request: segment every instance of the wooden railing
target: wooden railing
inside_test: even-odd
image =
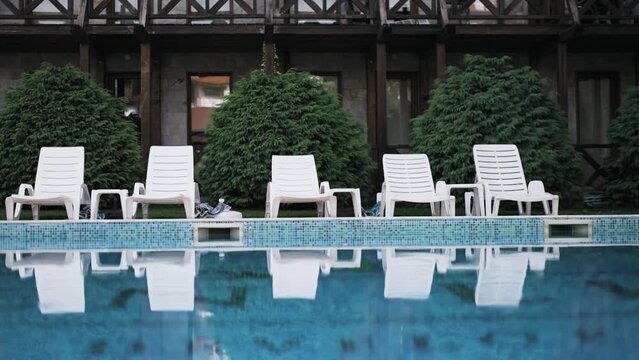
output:
[[[142,25],[166,23],[189,24],[218,24],[251,23],[273,24],[282,23],[347,23],[432,25],[445,26],[449,24],[520,24],[524,25],[547,24],[639,24],[639,0],[0,0],[0,21],[21,19],[28,23],[36,23],[40,20],[55,19],[71,20],[77,18],[76,24],[82,26],[86,24],[118,24],[135,22]],[[74,1],[80,1],[79,9],[74,9]]]
[[[155,5],[149,13],[149,18],[151,22],[161,19],[166,20],[174,19],[175,20],[186,19],[192,22],[199,20],[203,21],[210,20],[214,23],[233,23],[233,19],[254,19],[263,21],[265,5],[267,1],[263,0],[156,0]],[[223,20],[216,22],[212,20]]]
[[[69,21],[75,18],[74,9],[74,4],[73,0],[0,0],[0,19],[6,20],[10,19],[29,20],[60,20]]]
[[[386,10],[388,19],[395,22],[410,24],[436,24],[438,19],[438,0],[386,0]]]
[[[565,2],[560,0],[471,0],[450,0],[448,9],[450,22],[456,22],[474,24],[491,23],[510,24],[527,24],[527,21],[540,22],[538,21],[551,22],[558,22],[566,17]]]
[[[319,21],[323,20],[327,22],[338,20],[353,20],[357,19],[364,20],[369,20],[377,17],[375,10],[375,0],[273,0],[274,9],[273,18],[278,19],[313,21]]]

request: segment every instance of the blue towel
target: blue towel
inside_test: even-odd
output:
[[[231,206],[228,205],[221,201],[214,207],[207,203],[201,203],[196,206],[195,213],[195,218],[212,218],[221,213],[226,212],[231,210]]]

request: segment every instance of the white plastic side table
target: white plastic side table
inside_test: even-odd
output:
[[[90,220],[96,220],[99,208],[99,203],[101,195],[108,194],[119,195],[121,205],[123,218],[125,218],[126,210],[126,199],[128,195],[128,190],[124,189],[98,189],[91,192],[91,210]],[[102,264],[100,260],[100,254],[103,251],[91,251],[91,267],[93,271],[100,272],[117,272],[128,269],[128,264],[124,252],[121,252],[119,264],[109,265]],[[109,252],[108,250],[103,252]]]
[[[334,195],[336,193],[346,193],[350,194],[352,201],[354,213],[354,217],[358,218],[362,216],[361,213],[361,202],[360,189],[356,188],[335,188],[330,190],[331,195]],[[336,203],[332,205],[335,207],[332,211],[333,214],[337,215],[337,205]]]
[[[447,184],[446,186],[450,189],[469,189],[473,191],[473,196],[476,200],[475,211],[470,215],[470,210],[467,206],[466,216],[472,215],[485,216],[485,206],[484,193],[483,188],[481,184]],[[468,201],[468,197],[467,195],[465,201]]]
[[[99,204],[100,196],[106,194],[113,194],[119,196],[121,205],[123,218],[125,218],[126,210],[126,199],[128,195],[128,190],[124,189],[100,189],[91,191],[91,214],[90,219],[93,220],[97,219],[97,216],[99,208]]]

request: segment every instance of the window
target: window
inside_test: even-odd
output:
[[[189,78],[190,82],[189,91],[189,100],[190,104],[188,118],[189,143],[194,146],[195,154],[195,162],[199,160],[202,151],[206,142],[205,133],[206,128],[211,122],[211,115],[215,110],[223,101],[225,96],[230,93],[231,80],[231,76],[227,75],[191,75]]]
[[[410,139],[410,120],[416,113],[416,102],[414,101],[416,92],[414,78],[414,74],[410,73],[404,73],[402,74],[388,74],[386,84],[387,120],[386,133],[387,149],[401,153],[408,152]]]
[[[313,73],[313,76],[325,85],[328,90],[334,93],[339,94],[341,93],[340,74],[338,73],[321,73]]]
[[[586,162],[583,167],[584,174],[590,177],[587,182],[591,186],[601,174],[601,165],[609,153],[609,141],[607,135],[609,125],[614,113],[618,107],[620,102],[619,74],[615,72],[590,72],[588,73],[577,73],[577,119],[575,129],[572,135],[576,143],[576,147],[583,155]]]
[[[141,93],[141,88],[140,73],[109,73],[106,77],[106,87],[115,97],[124,98],[126,105],[125,114],[136,126],[139,134],[140,119],[139,116]]]

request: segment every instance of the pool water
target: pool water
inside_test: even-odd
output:
[[[561,249],[559,261],[547,261],[543,272],[527,270],[521,301],[512,307],[484,307],[476,305],[475,292],[478,280],[478,271],[449,271],[444,274],[435,272],[428,300],[384,298],[385,274],[375,250],[364,251],[360,268],[354,269],[332,269],[328,276],[320,275],[315,300],[273,299],[272,279],[268,272],[265,251],[227,253],[223,258],[214,252],[201,254],[199,270],[195,279],[195,311],[150,311],[146,278],[135,278],[132,270],[114,274],[88,273],[84,281],[85,312],[78,314],[41,314],[34,278],[20,279],[17,273],[4,267],[0,271],[0,359],[376,359],[542,359],[551,358],[596,359],[638,359],[639,306],[639,247],[576,247]]]

